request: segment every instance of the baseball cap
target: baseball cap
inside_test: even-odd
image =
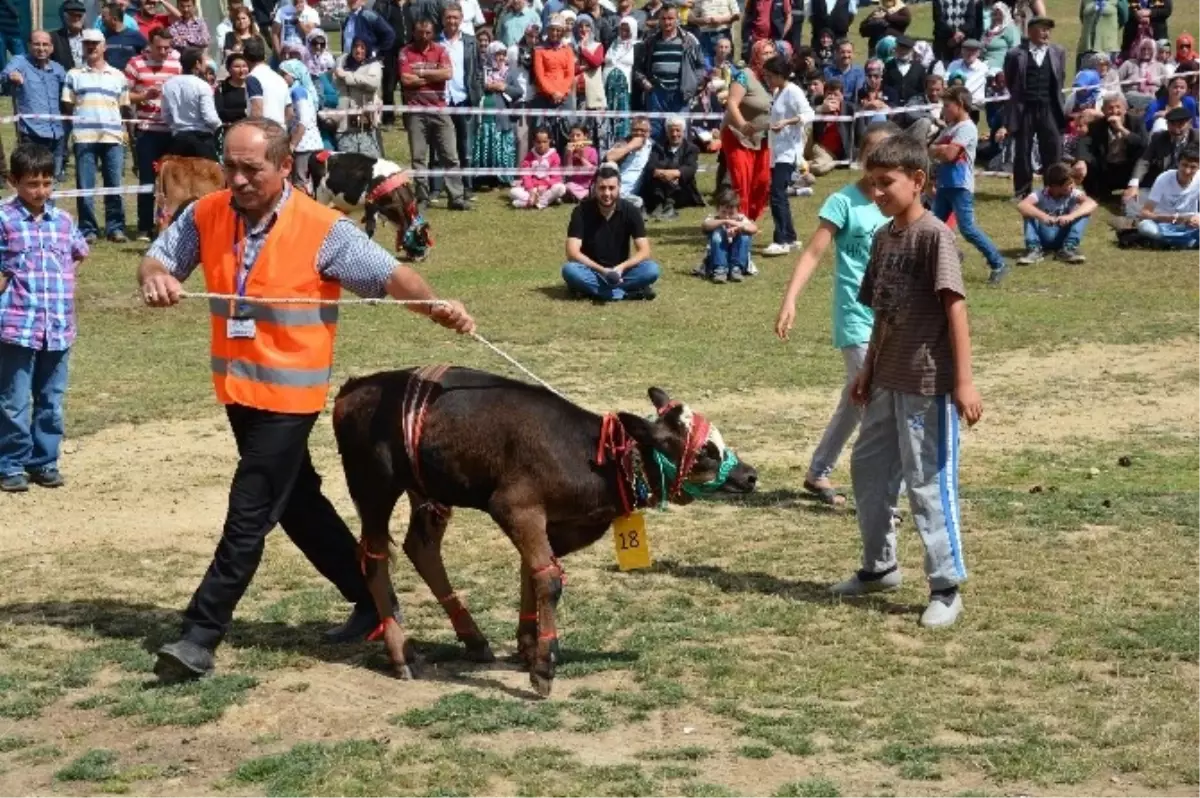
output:
[[[102,43],[105,42],[105,35],[100,31],[93,28],[87,28],[82,33],[82,42]]]
[[[980,41],[976,39],[967,39],[962,42],[961,47],[965,49],[982,49],[982,45]]]

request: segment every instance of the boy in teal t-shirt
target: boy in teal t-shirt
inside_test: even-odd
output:
[[[776,325],[776,334],[785,341],[794,323],[796,302],[830,243],[835,244],[835,268],[832,313],[833,345],[841,351],[845,366],[846,382],[837,407],[815,451],[803,484],[806,489],[831,506],[845,504],[845,497],[835,491],[829,479],[842,450],[859,423],[862,411],[850,401],[849,389],[863,364],[873,325],[873,310],[858,301],[859,291],[866,269],[875,232],[888,221],[875,204],[864,173],[863,179],[846,186],[826,199],[818,214],[820,222],[796,266],[782,303]],[[869,126],[860,149],[860,158],[863,162],[873,148],[890,136],[902,132],[895,123],[883,122]]]

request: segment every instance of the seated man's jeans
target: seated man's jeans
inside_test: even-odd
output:
[[[1080,247],[1082,238],[1089,221],[1089,216],[1084,216],[1065,226],[1052,225],[1030,218],[1024,219],[1024,236],[1026,249],[1040,249],[1046,251],[1059,251],[1065,249],[1076,249]]]
[[[634,295],[653,284],[659,278],[660,270],[658,264],[651,260],[646,260],[632,266],[623,273],[621,282],[616,285],[609,284],[601,275],[584,264],[577,262],[567,262],[562,269],[562,276],[568,287],[575,292],[591,298],[614,301],[623,299],[630,295]]]
[[[738,233],[730,236],[724,227],[716,229],[710,235],[706,262],[708,274],[727,274],[732,270],[746,272],[749,263],[752,237],[744,233]]]
[[[1140,233],[1147,238],[1162,242],[1173,248],[1186,249],[1194,249],[1200,245],[1200,230],[1183,224],[1175,224],[1156,222],[1144,219],[1139,222],[1137,228]]]

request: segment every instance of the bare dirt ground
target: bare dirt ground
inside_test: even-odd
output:
[[[46,586],[71,577],[54,569],[55,555],[73,551],[138,563],[137,573],[90,576],[114,594],[135,598],[145,594],[147,574],[184,602],[211,552],[221,524],[235,453],[222,416],[209,405],[192,418],[113,427],[67,444],[63,467],[71,482],[66,489],[4,498],[0,524],[0,552],[44,572]],[[1046,356],[977,357],[978,380],[985,400],[985,422],[969,434],[969,446],[982,457],[1079,438],[1102,441],[1143,432],[1195,438],[1200,435],[1200,390],[1197,386],[1197,341],[1178,340],[1151,347],[1087,346]],[[507,696],[526,689],[527,676],[503,665],[465,681],[426,679],[404,684],[358,665],[303,658],[300,666],[272,671],[241,705],[231,707],[219,721],[194,728],[137,729],[138,746],[124,751],[123,764],[179,762],[174,772],[133,788],[168,795],[211,791],[218,783],[229,794],[248,792],[245,786],[222,782],[234,764],[250,755],[253,742],[362,738],[416,742],[418,733],[389,724],[388,717],[467,685],[484,695]],[[734,742],[728,720],[685,709],[653,711],[643,723],[599,733],[555,733],[551,742],[575,752],[587,764],[622,762],[650,742],[663,747],[698,745],[726,751]],[[754,394],[754,411],[726,430],[751,460],[785,467],[803,463],[807,453],[780,435],[782,429],[819,430],[836,399],[832,392]],[[748,794],[819,772],[847,789],[870,789],[886,776],[878,763],[865,763],[855,772],[834,769],[817,759],[778,755],[766,762],[743,759],[721,765],[698,763],[708,778]],[[74,752],[96,747],[120,748],[133,733],[132,722],[73,711],[70,696],[31,721],[0,721],[0,737],[17,732]],[[12,766],[0,773],[0,794],[75,790],[50,778],[62,760]],[[314,455],[329,495],[347,518],[354,517],[325,421],[314,436]],[[578,688],[621,689],[622,671],[608,671],[566,680],[555,689],[563,696]],[[695,403],[716,419],[745,408],[745,394],[697,397]],[[907,782],[890,778],[895,792],[960,791],[981,788],[967,781]],[[1064,788],[1071,793],[1118,795],[1137,789],[1116,778]],[[5,596],[10,601],[46,599],[39,579],[25,579]],[[65,648],[71,636],[53,629],[40,638],[21,638],[19,645]],[[493,749],[532,744],[533,732],[512,731],[492,738]],[[161,573],[164,549],[188,565],[184,573]],[[277,533],[268,546],[267,559],[285,556],[286,539]],[[471,537],[487,548],[508,545],[491,532]],[[641,397],[627,398],[626,406],[640,406]],[[769,429],[773,435],[750,434],[756,428]],[[95,691],[95,685],[78,692],[80,698]],[[98,686],[111,676],[101,672]]]

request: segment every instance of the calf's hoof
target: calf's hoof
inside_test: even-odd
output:
[[[489,644],[485,639],[474,643],[467,643],[465,649],[465,658],[471,662],[487,664],[494,663],[496,658]]]
[[[530,673],[531,686],[541,698],[548,698],[551,693],[553,682],[553,676],[538,672],[535,670]]]

